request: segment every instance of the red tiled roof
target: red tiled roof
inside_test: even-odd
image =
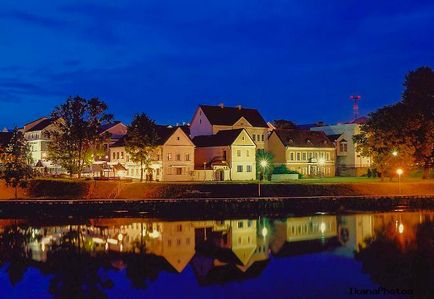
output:
[[[267,124],[259,112],[255,109],[248,108],[228,107],[214,106],[204,105],[200,105],[200,107],[212,125],[233,125],[243,116],[252,126],[257,127],[261,127],[268,128]]]
[[[296,147],[334,147],[332,143],[324,132],[320,131],[296,130],[283,129],[279,130],[274,131],[285,146]]]
[[[193,138],[193,142],[197,147],[201,147],[224,146],[228,146],[232,144],[244,129],[235,129],[233,130],[222,130],[217,133],[218,134],[213,135],[195,136],[197,137]]]

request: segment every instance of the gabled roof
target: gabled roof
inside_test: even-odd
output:
[[[100,134],[117,125],[121,123],[121,121],[114,121],[114,122],[106,124],[102,126],[101,127],[98,133]]]
[[[164,145],[167,141],[174,133],[177,129],[181,129],[187,136],[189,139],[188,131],[185,127],[181,126],[175,126],[175,127],[164,125],[157,125],[157,133],[160,138],[158,144],[159,145]],[[125,135],[109,146],[112,147],[122,147],[126,145],[125,141],[126,135]]]
[[[228,146],[232,145],[244,129],[235,129],[231,130],[222,130],[217,133],[218,134],[213,135],[197,136],[193,138],[193,142],[197,147],[201,147],[224,146]]]
[[[29,132],[40,131],[46,128],[53,123],[53,120],[48,118],[43,120],[34,126],[32,127],[28,130],[25,132]]]
[[[324,132],[320,131],[297,130],[282,129],[273,131],[279,138],[285,146],[294,147],[318,147],[329,148],[334,147],[332,143],[325,134]]]
[[[337,140],[342,134],[331,134],[329,135],[326,136],[330,139],[329,140],[333,142]]]
[[[13,132],[0,132],[0,147],[4,147],[8,145],[13,135]]]
[[[266,128],[269,127],[261,115],[256,109],[237,107],[210,106],[210,105],[199,105],[205,115],[212,125],[226,125],[231,126],[235,124],[243,116],[253,127],[262,127]]]

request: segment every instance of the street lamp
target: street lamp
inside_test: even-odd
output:
[[[392,153],[393,156],[396,157],[398,156],[398,153],[395,149]]]
[[[396,171],[396,172],[398,176],[398,182],[399,194],[401,194],[401,186],[400,184],[401,176],[403,173],[403,169],[399,168]]]
[[[262,173],[260,172],[258,187],[258,195],[260,198],[261,194],[261,181],[265,172],[265,168],[269,165],[268,164],[267,160],[261,160],[259,164],[262,169]]]

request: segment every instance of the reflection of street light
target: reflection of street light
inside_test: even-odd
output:
[[[259,164],[262,169],[262,173],[260,172],[258,187],[258,195],[260,198],[261,194],[261,181],[264,175],[265,171],[265,169],[268,165],[268,164],[267,160],[261,160]]]
[[[392,154],[394,157],[398,156],[398,153],[395,149],[392,153]]]
[[[265,227],[263,227],[261,233],[264,239],[266,237],[268,233],[268,229]]]
[[[325,159],[323,158],[319,158],[318,160],[318,164],[320,168],[319,167],[320,177],[322,177],[322,173],[323,174],[321,170],[321,168],[323,168],[325,164]]]
[[[322,223],[321,221],[320,226],[319,228],[321,233],[324,234],[326,229],[326,225],[323,221]]]
[[[398,227],[398,232],[401,234],[403,234],[404,230],[404,226],[401,222]]]
[[[118,240],[121,242],[123,240],[123,236],[120,232],[118,235]]]
[[[400,180],[401,176],[403,173],[403,169],[399,168],[396,170],[396,172],[398,176],[398,182],[399,194],[401,194],[401,189]]]

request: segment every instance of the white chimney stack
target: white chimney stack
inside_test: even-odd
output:
[[[222,102],[221,104],[220,102],[218,106],[221,108],[224,108],[224,103]]]
[[[237,110],[241,110],[242,108],[242,106],[240,105],[235,106],[239,109]]]

